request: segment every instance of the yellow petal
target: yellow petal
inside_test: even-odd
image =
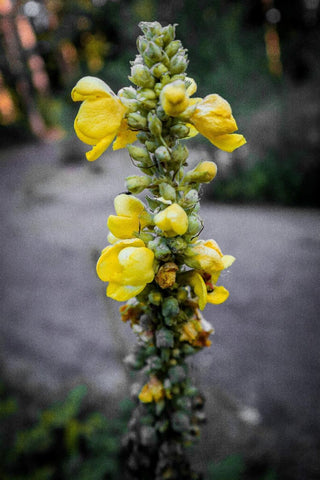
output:
[[[145,247],[138,248],[134,247],[127,247],[120,252],[118,256],[118,260],[123,269],[121,284],[130,285],[139,285],[152,282],[154,275],[153,263],[154,259],[154,253],[149,249]]]
[[[135,232],[139,232],[139,221],[137,217],[132,218],[128,217],[120,216],[110,215],[107,222],[108,227],[111,232],[115,237],[123,239],[128,239],[132,238]]]
[[[246,140],[243,135],[237,134],[225,134],[227,135],[213,136],[211,137],[207,136],[207,137],[211,142],[214,145],[218,148],[222,150],[230,153],[232,152],[246,143]]]
[[[177,80],[168,84],[163,88],[161,92],[160,99],[162,106],[166,114],[174,117],[180,114],[188,107],[189,103],[189,97],[187,93],[185,83],[181,80]]]
[[[230,255],[224,255],[222,258],[223,266],[224,264],[224,269],[228,268],[234,263],[235,259],[236,258]]]
[[[202,277],[199,273],[194,271],[183,273],[183,274],[179,276],[179,282],[183,285],[189,285],[192,287],[195,294],[198,298],[199,307],[202,311],[205,307],[207,302],[207,289],[204,281]]]
[[[119,239],[110,232],[109,233],[107,237],[108,242],[111,244],[112,244],[116,243]]]
[[[86,152],[86,157],[88,161],[94,161],[98,158],[100,157],[113,141],[115,135],[111,135],[104,138],[100,141],[88,152]]]
[[[107,84],[98,78],[90,76],[86,76],[79,80],[73,89],[71,94],[73,101],[82,101],[90,96],[94,96],[98,97],[103,96],[115,96],[114,92],[110,88]]]
[[[207,300],[209,303],[216,304],[220,304],[224,302],[229,297],[229,293],[227,289],[224,288],[226,287],[220,286],[216,286],[213,292],[208,294],[207,296]]]
[[[148,403],[152,402],[153,398],[153,397],[148,384],[147,384],[145,385],[144,385],[138,397],[139,397],[139,400],[144,403]]]
[[[145,284],[137,286],[133,286],[123,285],[116,283],[110,282],[107,288],[106,293],[107,296],[115,300],[120,302],[122,301],[126,301],[138,295],[145,288]]]
[[[132,143],[136,141],[138,132],[131,130],[128,126],[127,120],[123,119],[121,123],[120,128],[118,132],[117,137],[113,145],[113,150],[117,150],[123,148],[125,148],[127,145]]]
[[[186,125],[189,129],[189,132],[187,137],[185,138],[192,138],[197,135],[198,135],[199,132],[198,131],[192,124],[188,123],[186,123]]]
[[[186,77],[185,80],[186,87],[186,91],[189,96],[192,96],[197,90],[197,85],[194,79],[189,77]]]
[[[188,217],[185,211],[179,204],[173,204],[168,207],[162,211],[157,214],[154,218],[154,222],[168,237],[172,237],[178,235],[183,235],[187,231],[188,227]]]
[[[190,120],[201,134],[210,139],[210,137],[231,133],[238,129],[235,119],[233,118],[231,108],[228,102],[218,95],[216,94],[212,94],[205,97],[202,101],[198,103],[194,112],[191,116]]]
[[[101,255],[97,263],[96,269],[98,277],[103,281],[109,281],[113,279],[114,282],[117,274],[121,274],[122,270],[118,261],[118,256],[121,250],[127,247],[131,246],[140,247],[144,247],[144,242],[139,239],[126,239],[124,240],[120,240],[113,245],[111,245],[102,250]]]
[[[134,216],[138,216],[145,210],[145,206],[141,200],[134,196],[125,194],[120,194],[115,197],[114,202],[114,207],[117,215],[130,217]]]

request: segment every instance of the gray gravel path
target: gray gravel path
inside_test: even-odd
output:
[[[120,359],[129,351],[133,340],[129,327],[118,320],[118,304],[104,297],[104,287],[95,275],[95,260],[97,253],[106,245],[107,217],[112,211],[112,197],[124,190],[123,178],[134,171],[126,156],[118,152],[112,153],[95,165],[84,163],[79,166],[63,166],[59,163],[60,151],[55,145],[32,144],[0,152],[1,182],[0,186],[1,244],[1,306],[0,343],[4,367],[8,375],[31,386],[53,392],[63,386],[85,380],[103,392],[117,393],[124,387],[126,378]],[[198,357],[193,367],[194,374],[199,376],[204,385],[216,385],[245,404],[257,408],[267,424],[279,426],[279,430],[294,427],[298,435],[312,436],[313,441],[320,431],[319,413],[320,362],[319,353],[320,324],[319,320],[320,212],[315,210],[215,205],[203,202],[202,213],[206,226],[202,238],[216,238],[224,252],[238,257],[231,270],[220,278],[231,293],[229,300],[221,306],[208,306],[205,313],[216,329],[212,347]]]

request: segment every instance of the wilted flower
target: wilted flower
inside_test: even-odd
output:
[[[93,145],[93,149],[85,154],[89,161],[94,161],[108,148],[116,136],[118,136],[113,146],[114,150],[125,147],[126,145],[135,141],[136,137],[136,133],[129,129],[125,116],[127,109],[106,83],[96,77],[87,76],[78,81],[71,94],[73,101],[83,101],[74,123],[76,133],[80,140],[89,145]]]
[[[139,239],[127,239],[125,240],[120,240],[114,244],[107,247],[103,250],[97,264],[97,274],[102,281],[109,282],[106,293],[110,297],[118,301],[125,301],[139,294],[145,288],[146,284],[152,282],[154,275],[153,263],[154,259],[154,254],[150,249],[146,248],[144,242]]]

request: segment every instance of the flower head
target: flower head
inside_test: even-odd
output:
[[[155,215],[154,220],[155,225],[161,229],[164,233],[166,237],[173,237],[178,235],[182,235],[187,232],[188,226],[188,217],[186,213],[182,207],[176,203],[174,203]]]
[[[165,396],[165,390],[161,381],[155,376],[151,376],[151,377],[148,383],[144,385],[140,392],[139,397],[140,401],[144,403],[157,402],[161,401]]]
[[[114,149],[124,148],[128,143],[132,143],[136,138],[136,133],[130,130],[125,118],[126,108],[106,83],[96,77],[87,76],[78,81],[71,94],[73,101],[83,101],[74,123],[74,128],[79,139],[85,143],[93,146],[92,150],[86,153],[86,156],[89,161],[94,161],[107,149],[117,135],[119,136],[114,144]]]
[[[97,264],[97,274],[102,281],[109,282],[106,293],[110,297],[118,301],[125,301],[139,294],[145,288],[146,284],[152,282],[154,275],[153,263],[154,259],[154,254],[150,249],[146,248],[144,242],[139,239],[127,239],[125,240],[120,240],[114,244],[107,247],[103,250]]]
[[[118,239],[128,239],[133,237],[135,232],[137,233],[149,223],[150,223],[150,219],[143,203],[133,195],[121,194],[115,198],[114,203],[115,210],[117,215],[110,215],[107,222],[110,232]]]

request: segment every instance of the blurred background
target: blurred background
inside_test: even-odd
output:
[[[119,399],[129,397],[128,384],[132,381],[122,363],[135,342],[127,325],[120,324],[117,304],[104,298],[104,288],[95,275],[95,259],[106,243],[106,219],[113,209],[113,197],[124,190],[124,176],[135,172],[125,152],[108,152],[93,164],[85,162],[85,147],[75,136],[72,124],[79,106],[71,102],[70,91],[79,78],[87,74],[102,78],[115,91],[129,84],[130,63],[135,57],[139,22],[157,20],[162,24],[177,23],[177,36],[189,51],[189,75],[197,81],[199,96],[218,93],[230,102],[239,128],[249,143],[234,153],[217,152],[207,140],[197,137],[189,143],[191,163],[212,158],[218,165],[218,177],[203,192],[204,238],[215,237],[225,252],[235,255],[238,260],[222,281],[232,293],[226,305],[206,308],[206,316],[216,329],[212,347],[195,359],[191,370],[207,396],[208,421],[200,448],[194,456],[202,469],[210,467],[215,479],[241,478],[315,480],[320,478],[319,365],[319,279],[320,75],[320,0],[175,0],[26,0],[0,0],[0,138],[1,286],[0,357],[3,382],[0,395],[3,426],[0,437],[0,478],[117,478],[116,446],[109,442],[126,423],[106,426],[103,419],[79,418],[80,404],[85,391],[76,388],[63,406],[49,411],[39,421],[39,409],[48,409],[53,400],[62,400],[73,386],[86,385],[85,409],[126,416],[130,405],[118,412]],[[85,463],[80,443],[88,442],[93,431],[103,439],[89,459],[100,451],[109,462],[95,475],[78,473]],[[61,435],[67,438],[63,469],[57,473],[43,460],[48,451],[57,455],[55,440]],[[232,459],[223,466],[215,464],[226,457]],[[221,476],[229,467],[230,477]],[[17,433],[28,427],[24,437]]]

